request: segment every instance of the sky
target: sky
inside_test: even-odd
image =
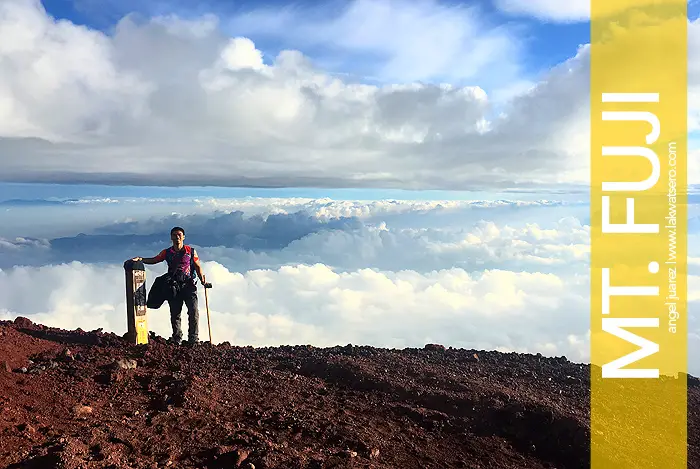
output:
[[[422,346],[431,342],[458,347],[539,353],[589,361],[589,42],[588,1],[518,0],[366,0],[286,3],[274,2],[90,0],[0,0],[0,214],[0,320],[23,316],[54,327],[110,330],[121,334],[126,331],[123,260],[135,256],[152,256],[168,245],[171,226],[185,226],[187,242],[198,249],[209,282],[213,341],[244,345],[312,344],[322,346],[352,343],[388,347]],[[689,3],[689,184],[700,182],[697,162],[700,83],[698,1]],[[690,196],[689,349],[691,372],[700,375],[700,330],[695,313],[700,295],[697,198],[695,186]],[[166,306],[149,312],[149,328],[165,338],[171,334]],[[147,286],[165,270],[161,264],[148,267]],[[199,339],[208,340],[203,305]]]

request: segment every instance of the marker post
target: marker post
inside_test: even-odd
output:
[[[127,260],[124,264],[126,281],[126,295],[127,317],[127,340],[132,343],[137,344],[147,344],[148,340],[146,280],[146,274],[144,262],[140,261]]]

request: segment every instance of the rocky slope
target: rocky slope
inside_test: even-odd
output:
[[[14,322],[0,322],[0,468],[247,468],[251,469],[372,468],[480,468],[484,469],[589,468],[588,367],[559,358],[457,349],[429,345],[422,349],[392,350],[350,345],[324,349],[307,346],[260,348],[202,344],[194,347],[174,346],[153,334],[148,345],[132,346],[113,333],[55,330],[18,317]],[[700,467],[697,405],[700,395],[695,378],[689,385],[689,467]]]

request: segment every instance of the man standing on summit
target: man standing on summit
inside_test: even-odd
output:
[[[141,261],[145,264],[156,264],[166,260],[168,267],[168,274],[171,282],[175,285],[177,293],[174,298],[168,299],[173,333],[171,341],[179,345],[182,340],[181,317],[183,303],[187,306],[188,318],[188,344],[193,345],[198,342],[199,316],[197,290],[195,272],[202,284],[206,283],[205,275],[202,270],[196,250],[190,246],[184,244],[185,230],[180,227],[174,227],[171,231],[172,246],[161,251],[157,256],[149,258],[133,257],[132,261]]]

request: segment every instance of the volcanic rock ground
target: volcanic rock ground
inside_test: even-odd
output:
[[[326,348],[299,346],[260,348],[203,344],[193,347],[175,346],[152,334],[148,345],[129,345],[118,335],[96,331],[67,331],[34,324],[26,318],[0,322],[0,468],[243,468],[254,469],[397,468],[479,468],[484,469],[589,468],[589,366],[559,358],[457,349],[431,345],[421,349],[383,349],[351,345]],[[700,394],[696,378],[689,377],[689,466],[700,467],[697,405]]]

